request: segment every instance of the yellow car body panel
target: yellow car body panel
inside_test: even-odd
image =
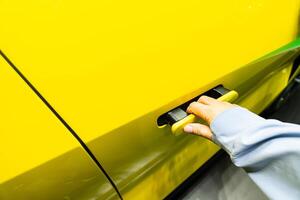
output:
[[[1,164],[0,183],[0,200],[32,199],[84,199],[116,198],[118,197],[113,188],[102,172],[77,141],[24,82],[12,68],[7,64],[3,58],[0,58],[0,79],[1,101],[0,107],[1,113],[1,123],[0,130],[1,134],[0,147],[0,160]]]
[[[189,95],[191,91],[208,90],[208,84],[275,49],[279,48],[294,39],[298,30],[298,1],[290,0],[286,2],[267,0],[250,1],[246,0],[238,1],[201,2],[196,0],[188,2],[176,1],[153,1],[149,3],[137,1],[103,1],[75,2],[70,0],[50,1],[29,0],[29,1],[10,0],[1,2],[1,17],[4,21],[1,26],[1,48],[7,55],[76,131],[80,133],[84,141],[90,141],[121,125],[126,123],[183,96]],[[99,121],[98,115],[101,115],[101,126],[95,126]],[[121,100],[123,106],[117,106]]]
[[[214,154],[219,148],[210,142],[190,135],[175,136],[171,134],[170,127],[158,128],[156,121],[159,116],[198,95],[220,84],[239,93],[240,97],[238,103],[258,113],[268,106],[283,89],[287,85],[293,59],[299,54],[297,49],[252,64],[252,61],[294,40],[298,32],[299,0],[277,1],[272,0],[210,1],[153,1],[149,2],[132,0],[128,1],[98,1],[76,2],[68,0],[28,1],[9,0],[0,2],[0,14],[2,21],[0,36],[0,48],[52,106],[75,131],[103,166],[116,185],[125,199],[142,198],[160,199],[164,197],[189,176]],[[26,140],[40,142],[32,133]],[[44,133],[51,135],[51,130]],[[12,150],[18,152],[18,147]]]

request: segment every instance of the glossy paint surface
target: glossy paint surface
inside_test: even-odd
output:
[[[44,104],[31,90],[11,67],[0,56],[0,84],[1,98],[0,102],[1,118],[1,122],[0,131],[1,135],[0,146],[0,161],[1,165],[0,182],[0,200],[11,200],[22,199],[26,200],[55,199],[85,199],[118,198],[110,184],[105,177],[76,140],[69,132],[48,109]]]
[[[257,63],[247,64],[293,40],[298,33],[298,12],[299,4],[298,0],[277,1],[271,0],[211,1],[127,1],[88,1],[82,2],[66,0],[28,1],[5,0],[0,2],[0,16],[4,20],[1,26],[0,39],[1,49],[15,64],[85,142],[115,182],[125,199],[142,198],[162,199],[215,153],[218,149],[215,145],[202,139],[187,135],[177,137],[171,134],[169,126],[159,130],[156,123],[157,118],[162,114],[200,94],[220,84],[239,93],[241,98],[238,103],[256,112],[260,112],[272,101],[287,84],[291,62],[298,52],[293,50]],[[32,135],[31,140],[39,141]]]
[[[154,124],[148,123],[158,118],[162,112],[158,110],[150,113],[142,117],[116,129],[97,139],[87,144],[96,155],[102,155],[98,157],[105,165],[108,172],[113,178],[126,199],[138,199],[151,197],[155,199],[159,199],[165,196],[189,176],[212,156],[219,148],[206,140],[192,135],[186,135],[174,136],[171,131],[171,127],[167,126],[163,128],[159,128]],[[236,103],[258,113],[268,106],[283,89],[287,85],[291,67],[290,61],[299,53],[299,43],[297,46],[297,52],[287,52],[259,62],[248,65],[222,79],[222,82],[229,88],[235,88],[239,91],[240,97]],[[244,80],[240,80],[238,76],[248,77]],[[164,110],[166,112],[172,108]]]
[[[184,96],[190,95],[191,92],[208,89],[214,81],[271,51],[291,41],[297,34],[298,1],[290,0],[285,2],[269,0],[245,1],[219,1],[218,3],[198,1],[152,1],[147,3],[138,1],[98,1],[76,2],[68,0],[29,1],[3,0],[0,6],[1,19],[5,19],[1,26],[1,48],[65,119],[81,136],[87,142],[92,140],[123,124],[127,123]]]

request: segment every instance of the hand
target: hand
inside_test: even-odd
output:
[[[201,96],[198,100],[197,102],[192,102],[187,109],[187,112],[196,115],[196,116],[201,118],[205,121],[210,125],[211,123],[215,118],[215,117],[224,111],[231,108],[236,107],[236,105],[226,102],[222,102],[216,99],[206,96]],[[208,139],[212,140],[212,132],[209,126],[198,123],[190,123],[184,127],[184,131],[188,133],[190,133],[204,137]]]

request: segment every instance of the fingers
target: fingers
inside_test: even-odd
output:
[[[209,121],[208,105],[205,105],[201,103],[197,102],[192,102],[187,109],[188,114],[189,113],[192,113],[206,121],[209,122],[210,120]]]
[[[210,140],[212,140],[212,134],[211,130],[208,126],[197,123],[191,123],[189,124],[184,127],[184,131],[187,133],[190,133],[201,136]]]
[[[217,100],[216,99],[203,95],[205,96],[201,96],[198,100],[199,103],[204,103],[202,104],[209,105],[215,103]]]

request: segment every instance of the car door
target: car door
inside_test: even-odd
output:
[[[96,1],[76,2],[68,0],[24,1],[1,1],[0,12],[2,17],[1,48],[10,61],[17,67],[53,108],[85,143],[91,152],[103,166],[125,199],[141,198],[162,199],[211,157],[219,149],[216,145],[201,138],[189,135],[173,136],[169,126],[158,127],[157,120],[160,116],[199,95],[219,85],[238,92],[240,96],[237,102],[257,113],[262,111],[283,89],[287,84],[293,60],[298,54],[297,47],[252,63],[256,59],[292,41],[296,37],[298,21],[298,0],[289,0],[284,2],[267,0],[247,1],[162,1]]]
[[[21,199],[28,200],[51,199],[118,199],[118,195],[105,175],[81,145],[54,115],[13,69],[1,56],[0,59],[0,88],[1,94],[0,107],[1,113],[0,117],[1,121],[0,131],[1,135],[0,146],[0,171],[0,199],[10,200]]]

